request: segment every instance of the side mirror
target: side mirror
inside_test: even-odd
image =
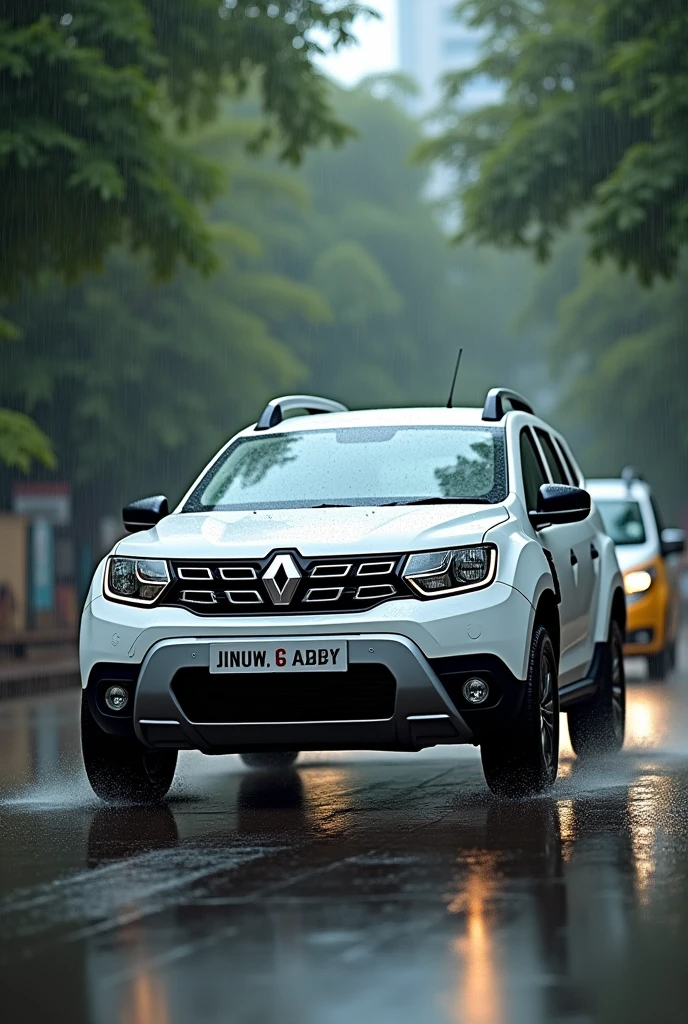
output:
[[[122,514],[124,526],[128,533],[133,533],[149,529],[169,514],[168,499],[160,495],[139,500],[131,503],[124,508]]]
[[[675,528],[665,528],[661,534],[661,552],[664,557],[675,554],[682,554],[685,549],[685,534],[683,530]]]
[[[529,518],[532,525],[536,528],[544,526],[574,523],[585,520],[591,514],[591,499],[588,492],[578,487],[556,484],[544,484],[539,488],[537,510],[529,512]]]

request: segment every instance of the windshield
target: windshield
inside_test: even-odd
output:
[[[617,545],[641,544],[645,542],[646,536],[639,504],[635,501],[623,500],[596,500],[596,504],[599,510],[607,533]]]
[[[211,468],[184,506],[183,512],[311,507],[339,505],[378,505],[426,500],[494,503],[505,499],[506,489],[503,431],[499,428],[375,427],[313,430],[240,439]]]

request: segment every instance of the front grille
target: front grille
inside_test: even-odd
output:
[[[385,665],[352,664],[345,673],[293,673],[277,676],[256,674],[216,675],[201,667],[180,669],[174,676],[172,690],[183,712],[191,722],[251,724],[387,720],[393,717],[396,693],[396,679]]]
[[[331,559],[307,559],[291,551],[274,553],[264,559],[231,560],[175,560],[171,562],[172,580],[162,599],[161,604],[182,607],[200,616],[224,615],[294,614],[353,611],[362,611],[392,599],[413,598],[414,594],[400,575],[404,555],[380,555]]]

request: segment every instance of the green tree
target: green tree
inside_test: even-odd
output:
[[[297,206],[279,211],[265,231],[275,231],[275,259],[304,281],[315,281],[341,315],[306,332],[282,327],[292,349],[310,369],[310,388],[335,395],[354,407],[396,404],[441,404],[445,402],[459,345],[466,349],[455,398],[472,404],[482,399],[485,389],[498,383],[524,386],[529,394],[542,386],[531,370],[545,331],[519,330],[514,319],[535,277],[527,255],[477,251],[474,246],[449,247],[444,227],[427,195],[429,178],[426,169],[411,162],[410,156],[422,138],[419,125],[405,114],[393,95],[383,96],[379,78],[339,95],[336,108],[341,118],[355,128],[358,136],[340,151],[322,148],[309,152],[298,178],[307,182],[313,198],[313,210]],[[347,287],[353,287],[357,253],[366,252],[365,288],[356,288],[356,300],[348,310],[342,281],[346,272]],[[333,262],[339,265],[341,277],[333,272]],[[332,272],[323,277],[323,263]],[[368,288],[375,281],[375,294]]]
[[[221,184],[212,166],[168,131],[170,114],[179,126],[213,117],[222,85],[242,91],[256,81],[263,114],[253,144],[277,136],[282,158],[298,162],[306,147],[324,139],[341,142],[349,132],[331,111],[325,79],[311,61],[318,48],[308,34],[318,28],[334,47],[348,42],[351,20],[361,8],[356,4],[284,0],[280,3],[237,0],[169,0],[73,0],[65,14],[65,4],[42,0],[0,0],[0,189],[3,230],[0,240],[0,295],[15,294],[19,286],[49,268],[73,281],[82,271],[96,267],[112,245],[126,242],[132,249],[150,251],[156,272],[168,276],[180,257],[206,271],[215,265],[211,241],[197,201],[214,196]]]
[[[27,472],[34,461],[49,468],[55,466],[55,458],[50,440],[26,414],[0,408],[0,466],[4,465]],[[0,347],[11,341],[16,341],[19,336],[17,328],[7,320],[0,318]]]
[[[325,139],[339,144],[349,132],[332,112],[325,80],[312,61],[323,47],[349,43],[351,20],[364,9],[357,3],[325,3],[312,0],[223,0],[96,0],[72,0],[68,6],[48,0],[0,0],[0,286],[0,298],[15,298],[23,287],[49,270],[74,283],[85,271],[101,268],[108,251],[117,244],[148,255],[157,277],[169,277],[181,259],[205,273],[218,267],[212,233],[199,205],[216,195],[222,184],[217,168],[180,142],[178,132],[170,131],[171,121],[179,129],[215,116],[221,86],[242,93],[252,83],[259,93],[262,117],[249,143],[255,149],[274,137],[282,159],[298,163],[307,147]],[[37,429],[29,436],[26,423],[6,411],[0,429],[0,458],[6,452],[16,465],[37,456],[45,462],[52,458]],[[324,43],[313,42],[314,29]]]
[[[36,418],[54,439],[62,472],[75,483],[82,521],[88,522],[143,493],[161,492],[177,499],[205,461],[237,429],[256,419],[264,403],[276,394],[294,390],[328,394],[355,408],[366,405],[445,404],[458,345],[466,349],[455,401],[475,404],[494,383],[514,384],[532,395],[536,383],[530,371],[545,329],[516,329],[513,318],[536,275],[527,256],[450,247],[432,205],[424,199],[428,172],[407,160],[420,138],[419,127],[390,99],[377,99],[370,85],[333,95],[335,116],[354,127],[358,136],[343,149],[324,147],[310,152],[299,169],[283,165],[275,148],[259,158],[246,156],[244,140],[254,137],[261,110],[257,101],[227,104],[226,116],[183,140],[202,158],[221,168],[225,187],[208,208],[207,229],[215,241],[222,266],[210,278],[183,267],[170,282],[155,286],[145,273],[143,258],[118,249],[107,259],[104,273],[87,275],[71,289],[53,277],[8,309],[23,337],[6,343],[8,373],[0,382],[0,397]]]
[[[684,0],[474,0],[461,0],[456,13],[486,33],[478,65],[448,77],[445,132],[422,147],[424,154],[448,163],[457,173],[463,236],[505,247],[528,247],[540,258],[548,257],[554,238],[569,225],[572,215],[585,209],[594,258],[610,257],[621,269],[632,267],[644,283],[677,273],[681,250],[688,239],[688,8]],[[504,85],[503,101],[459,117],[452,103],[465,84],[477,75],[486,75]]]
[[[26,473],[34,460],[49,468],[54,468],[55,460],[51,442],[29,417],[24,414],[0,408],[0,461],[10,467],[16,467]]]
[[[273,393],[292,388],[307,372],[278,335],[281,320],[288,316],[301,325],[330,317],[329,306],[316,290],[266,266],[263,238],[250,226],[250,217],[239,223],[231,218],[234,210],[260,209],[267,197],[283,193],[290,203],[305,201],[283,170],[262,171],[242,152],[246,132],[225,121],[204,135],[192,135],[185,144],[215,159],[232,188],[211,207],[207,223],[221,262],[217,273],[206,279],[194,268],[182,268],[171,282],[156,284],[147,273],[143,259],[118,248],[108,257],[104,274],[88,274],[68,288],[52,275],[9,309],[21,335],[7,344],[7,375],[0,387],[0,396],[35,417],[54,440],[61,471],[75,484],[89,519],[142,491],[161,490],[178,495],[198,468],[241,422],[253,418],[256,407]]]
[[[581,456],[588,475],[618,476],[624,464],[634,464],[646,475],[668,510],[675,514],[688,506],[688,400],[685,390],[688,367],[688,352],[685,345],[685,324],[688,317],[688,270],[681,264],[672,282],[658,281],[652,289],[640,289],[631,275],[618,272],[611,264],[598,268],[586,261],[584,239],[576,233],[558,245],[535,290],[525,314],[528,322],[556,324],[551,336],[550,359],[552,372],[561,392],[555,415]]]

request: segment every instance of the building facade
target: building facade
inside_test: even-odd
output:
[[[470,67],[478,58],[480,34],[459,22],[454,13],[456,0],[397,0],[399,63],[400,70],[414,80],[419,88],[420,94],[413,104],[416,112],[424,112],[436,106],[441,97],[441,79],[445,73]],[[499,98],[500,88],[490,79],[484,78],[471,83],[463,93],[458,103],[461,109],[472,109]]]

